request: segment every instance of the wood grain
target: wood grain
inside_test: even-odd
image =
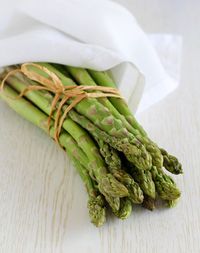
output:
[[[136,207],[129,220],[122,222],[108,216],[108,222],[102,229],[97,229],[89,223],[87,211],[87,197],[82,183],[65,154],[41,131],[19,117],[0,100],[0,222],[0,252],[5,253],[51,253],[62,253],[66,252],[75,253],[122,253],[166,253],[170,252],[184,253],[189,252],[200,253],[200,203],[199,199],[200,193],[199,181],[200,177],[200,97],[199,79],[200,67],[199,61],[200,57],[200,31],[199,27],[200,19],[199,13],[200,7],[200,1],[174,0],[163,1],[155,0],[118,0],[133,12],[146,32],[161,32],[178,33],[183,36],[184,43],[181,86],[173,94],[138,117],[153,139],[179,157],[182,162],[185,171],[184,176],[177,177],[178,184],[182,190],[182,199],[176,208],[172,210],[158,210],[151,212]]]

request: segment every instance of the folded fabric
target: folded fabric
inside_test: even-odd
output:
[[[18,0],[9,0],[3,3],[0,12],[0,21],[2,25],[0,29],[0,67],[25,62],[36,62],[40,61],[53,62],[98,70],[110,70],[123,96],[125,97],[134,112],[137,108],[139,103],[143,95],[140,111],[147,108],[154,103],[158,101],[176,88],[177,82],[166,73],[151,43],[139,26],[131,13],[123,7],[111,1],[107,0],[45,0],[41,1],[37,0],[22,1]]]

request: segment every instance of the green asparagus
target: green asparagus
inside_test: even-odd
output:
[[[159,170],[154,166],[153,166],[151,170],[152,176],[155,183],[156,189],[157,192],[161,199],[166,200],[174,200],[179,198],[181,194],[175,183],[172,178],[164,173],[163,171]]]
[[[159,147],[148,138],[147,134],[140,124],[137,121],[129,109],[127,104],[126,104],[124,100],[117,98],[109,98],[112,103],[121,114],[124,115],[127,120],[135,130],[138,130],[142,137],[142,139],[145,138],[144,141],[147,137],[148,142],[146,142],[146,146],[149,141],[148,147],[147,145],[146,147],[147,151],[151,153],[152,155],[153,165],[157,167],[157,168],[161,168],[162,166],[163,161],[164,163],[164,167],[169,171],[174,174],[181,174],[182,172],[182,167],[177,158],[169,154],[164,150],[160,148],[159,152]],[[90,74],[98,85],[109,87],[116,88],[116,85],[112,78],[111,78],[107,72],[101,72],[93,70],[88,70]],[[161,154],[163,155],[163,160],[161,155]]]
[[[117,211],[113,211],[113,212],[115,215],[116,216],[121,219],[123,220],[128,218],[131,215],[132,211],[132,206],[131,201],[127,198],[121,198],[120,203],[120,209]]]
[[[36,64],[26,64],[28,70],[35,74],[38,78],[29,77],[19,73],[14,73],[6,79],[5,85],[0,91],[0,97],[14,110],[20,115],[46,132],[51,138],[55,139],[66,152],[72,160],[86,188],[88,195],[88,209],[91,222],[98,227],[103,225],[106,220],[106,209],[109,205],[114,215],[123,220],[129,217],[132,211],[132,204],[140,204],[145,208],[151,210],[155,209],[155,205],[157,198],[162,199],[166,206],[173,207],[177,202],[181,194],[175,183],[171,177],[164,173],[163,168],[176,175],[182,173],[182,167],[177,158],[171,155],[151,140],[132,114],[124,100],[120,98],[108,97],[91,98],[92,90],[87,91],[88,97],[79,102],[69,111],[67,116],[61,124],[59,120],[63,117],[65,110],[76,100],[75,96],[70,98],[59,107],[60,103],[65,97],[62,86],[58,97],[57,90],[44,90],[41,85],[43,82],[42,78],[55,85],[72,86],[78,87],[78,85],[85,86],[102,86],[116,88],[116,85],[107,72],[102,72],[57,64],[41,63]],[[19,66],[6,67],[6,71],[0,76],[0,82],[9,71],[21,67]],[[58,98],[54,105],[52,113],[52,102],[55,101],[55,93]],[[25,90],[28,92],[23,93],[23,98],[18,95]],[[59,133],[57,130],[58,122],[61,126]],[[94,92],[101,95],[102,92],[98,90]],[[35,86],[40,87],[38,91]]]

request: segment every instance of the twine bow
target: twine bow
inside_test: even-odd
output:
[[[65,119],[66,119],[68,112],[76,106],[80,102],[84,99],[89,98],[111,97],[122,98],[118,90],[114,88],[109,87],[95,86],[84,86],[80,85],[64,86],[60,78],[54,73],[45,67],[38,64],[32,63],[26,63],[22,64],[20,68],[11,71],[6,75],[1,84],[1,89],[3,89],[6,81],[13,74],[21,72],[27,77],[32,80],[37,82],[39,84],[31,85],[25,89],[19,94],[18,98],[22,97],[28,92],[36,90],[45,90],[50,92],[54,94],[54,97],[51,104],[51,108],[50,113],[48,119],[48,131],[50,131],[50,125],[52,116],[55,111],[55,117],[53,117],[55,119],[54,124],[55,131],[54,138],[57,143],[59,143],[58,139]],[[35,67],[47,74],[48,77],[45,77],[28,68],[31,66]],[[71,103],[64,110],[62,115],[63,106],[67,103],[69,99],[73,99]]]

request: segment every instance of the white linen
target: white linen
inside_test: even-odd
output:
[[[25,62],[44,61],[95,69],[98,70],[106,70],[110,69],[116,82],[122,94],[127,100],[132,110],[135,112],[142,97],[143,98],[139,110],[142,111],[161,99],[177,87],[178,82],[167,74],[163,67],[155,50],[148,38],[139,26],[132,14],[123,7],[109,0],[22,0],[9,0],[5,1],[1,0],[0,21],[1,25],[0,30],[0,67],[13,64]]]

